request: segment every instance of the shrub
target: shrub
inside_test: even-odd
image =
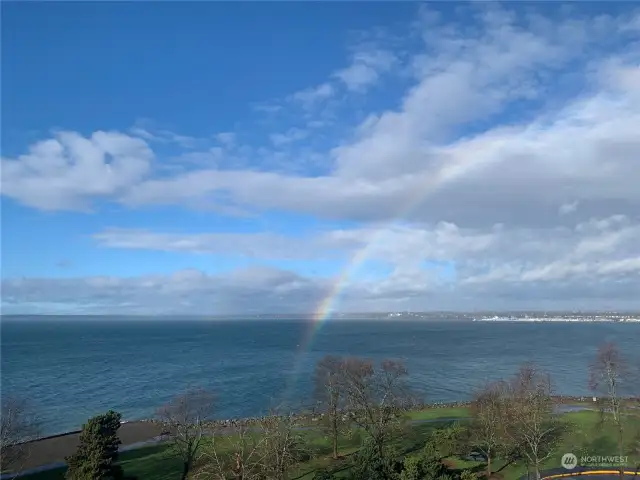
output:
[[[460,480],[477,480],[477,476],[476,475],[473,471],[466,469],[460,473]]]
[[[399,479],[399,475],[402,470],[402,463],[396,461],[394,452],[388,451],[381,453],[377,444],[368,439],[361,450],[354,456],[352,469],[350,475],[351,480],[394,480]]]

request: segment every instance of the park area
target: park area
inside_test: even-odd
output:
[[[309,449],[310,458],[293,464],[287,473],[289,480],[312,480],[318,471],[330,471],[337,478],[348,478],[353,458],[362,445],[363,433],[355,430],[339,437],[340,459],[334,460],[331,455],[332,447],[330,438],[319,429],[306,428],[299,431]],[[572,426],[552,456],[542,464],[543,473],[547,470],[557,472],[563,454],[567,452],[597,452],[602,455],[616,454],[616,431],[613,425],[600,423],[600,412],[588,409],[562,414],[562,421]],[[392,442],[399,456],[405,457],[419,454],[434,431],[445,430],[457,424],[464,426],[470,415],[469,409],[462,407],[446,407],[411,411],[407,413],[405,425]],[[121,453],[119,461],[127,477],[134,477],[140,480],[167,480],[180,478],[182,470],[182,459],[172,451],[170,444],[159,444]],[[470,460],[466,451],[448,454],[443,462],[453,477],[459,476],[464,469],[482,474],[486,467],[486,462]],[[527,474],[527,467],[523,461],[506,462],[496,458],[492,477],[497,479],[516,480]],[[239,440],[238,435],[229,433],[215,438],[218,454],[232,450]],[[634,449],[634,432],[640,431],[640,417],[629,414],[625,422],[627,444]],[[58,468],[21,477],[30,480],[51,480],[64,478],[66,468]],[[636,470],[640,460],[640,456],[637,451],[628,457],[629,463],[627,470]],[[196,465],[194,478],[219,478],[212,476],[198,475]],[[207,452],[207,444],[201,450]]]

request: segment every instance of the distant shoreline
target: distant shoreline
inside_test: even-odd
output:
[[[530,321],[531,317],[571,321],[577,318],[596,318],[600,321],[615,321],[619,318],[632,318],[636,321],[640,321],[640,311],[582,310],[494,310],[460,311],[445,310],[441,311],[359,312],[335,312],[326,319],[336,320],[435,320],[470,321],[497,317],[519,321]],[[158,314],[23,314],[9,313],[11,314],[0,314],[0,319],[6,321],[31,319],[36,320],[71,320],[75,321],[84,319],[99,320],[156,320],[163,321],[175,319],[205,321],[248,321],[252,320],[313,321],[318,321],[317,315],[313,313],[286,313],[258,314],[254,313],[234,314],[190,314],[184,313]]]

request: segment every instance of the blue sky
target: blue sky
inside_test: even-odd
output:
[[[636,308],[640,271],[640,198],[633,178],[638,179],[639,59],[640,13],[631,3],[503,4],[344,2],[224,3],[220,2],[56,3],[14,2],[2,6],[2,256],[3,312],[63,311],[75,313],[242,312],[248,298],[265,311],[316,311],[342,278],[340,310],[425,310],[445,308]]]

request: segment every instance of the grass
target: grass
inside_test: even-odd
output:
[[[137,476],[139,480],[151,479],[156,480],[167,480],[176,478],[176,472],[180,473],[181,469],[181,465],[179,459],[172,455],[168,454],[168,449],[166,445],[157,445],[142,448],[126,452],[120,453],[120,464],[122,465],[126,475],[133,475]],[[66,467],[62,467],[21,477],[27,480],[60,480],[65,478]]]
[[[617,448],[615,427],[611,423],[600,424],[600,416],[598,412],[591,411],[565,413],[563,417],[572,427],[571,433],[565,437],[555,454],[543,463],[541,470],[561,467],[561,458],[566,453],[574,453],[579,457],[583,455],[595,455],[599,456],[618,455]],[[519,463],[506,466],[497,461],[495,466],[505,480],[516,480],[527,473],[525,464]],[[629,445],[635,433],[640,431],[640,417],[629,415],[625,433],[625,444]],[[640,455],[629,455],[629,462],[633,465],[640,463]]]
[[[565,413],[562,418],[572,425],[571,434],[566,437],[555,455],[545,462],[542,469],[557,468],[564,453],[572,452],[579,456],[583,454],[594,455],[617,455],[614,426],[609,424],[599,425],[599,413],[591,411]],[[291,480],[310,480],[317,469],[330,467],[334,470],[344,468],[337,476],[346,476],[348,472],[348,457],[358,450],[363,435],[356,433],[348,437],[341,437],[339,443],[340,455],[346,458],[336,461],[331,458],[331,441],[321,431],[313,429],[301,432],[309,446],[313,458],[292,468],[290,475]],[[166,445],[158,445],[121,453],[120,460],[126,475],[134,476],[141,480],[169,480],[179,478],[181,471],[181,463],[179,458],[172,454]],[[424,445],[426,437],[432,430],[451,424],[454,420],[468,417],[468,409],[461,407],[430,409],[411,412],[407,417],[411,420],[434,420],[441,419],[443,421],[409,425],[401,435],[393,441],[393,446],[406,454],[419,451]],[[494,460],[494,468],[504,480],[515,480],[526,474],[526,467],[522,463],[508,465]],[[470,461],[460,458],[448,458],[449,462],[454,469],[471,469],[481,472],[486,467],[483,463]],[[59,480],[64,478],[65,468],[25,476],[25,480]],[[634,433],[640,431],[640,417],[629,415],[626,436],[627,445],[632,440]],[[237,436],[230,436],[220,440],[218,445],[223,451],[232,445]],[[640,463],[640,455],[629,455],[629,462]]]
[[[468,408],[464,407],[445,407],[441,408],[431,408],[409,412],[408,418],[412,420],[431,420],[445,418],[462,418],[469,417],[470,413]]]

